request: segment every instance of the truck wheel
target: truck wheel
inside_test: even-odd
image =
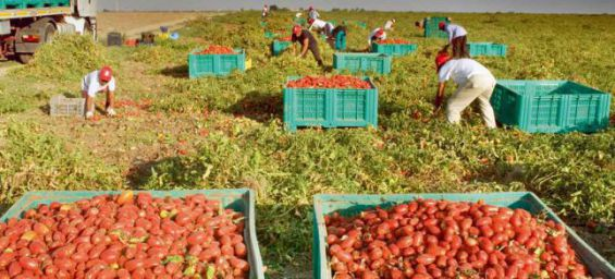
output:
[[[21,53],[17,54],[17,56],[18,60],[23,64],[27,64],[32,60],[33,56],[33,54],[27,53]]]
[[[45,28],[44,35],[44,43],[48,43],[52,41],[54,36],[55,36],[57,30],[55,26],[53,24],[49,23],[48,23]]]

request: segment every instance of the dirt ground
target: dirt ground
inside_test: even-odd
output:
[[[158,30],[160,26],[171,26],[169,27],[180,25],[185,22],[201,16],[212,16],[217,14],[215,13],[211,13],[179,12],[175,13],[169,12],[106,12],[98,14],[98,34],[103,36],[110,32],[115,31],[123,33],[132,36],[144,32]]]

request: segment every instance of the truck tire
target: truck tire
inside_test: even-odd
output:
[[[57,30],[54,24],[50,23],[48,23],[45,27],[44,35],[44,39],[43,43],[50,43],[55,35],[57,31]]]
[[[33,54],[29,53],[20,53],[16,55],[20,63],[24,64],[28,64],[33,58]]]

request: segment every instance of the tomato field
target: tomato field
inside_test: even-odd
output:
[[[396,26],[387,36],[418,44],[417,52],[394,58],[391,74],[371,77],[379,93],[378,129],[303,129],[294,134],[284,131],[282,90],[291,76],[334,76],[331,65],[334,52],[322,38],[318,40],[325,67],[319,67],[309,53],[305,59],[292,57],[292,50],[272,58],[270,51],[271,39],[264,38],[265,31],[274,31],[284,38],[290,35],[294,12],[275,12],[264,27],[260,23],[260,12],[242,12],[193,21],[179,31],[181,40],[159,42],[155,47],[107,48],[81,37],[61,36],[38,53],[33,63],[0,77],[0,203],[4,210],[27,192],[35,190],[147,190],[252,188],[257,194],[257,231],[261,250],[270,278],[300,277],[311,272],[312,196],[321,193],[444,193],[533,191],[611,263],[615,262],[615,150],[614,107],[611,103],[611,127],[595,134],[528,134],[511,128],[485,129],[476,108],[466,110],[461,126],[448,125],[443,114],[432,114],[437,82],[434,59],[445,40],[423,38],[413,23],[429,15],[422,13],[385,13],[361,11],[320,12],[323,19],[348,22],[348,51],[366,50],[369,31],[396,17]],[[490,42],[508,44],[508,57],[483,57],[477,58],[499,79],[544,80],[571,80],[615,95],[615,34],[612,30],[613,15],[529,15],[499,14],[446,14],[469,31],[468,42]],[[112,65],[117,81],[118,117],[109,118],[96,111],[97,121],[48,117],[46,105],[52,95],[78,96],[81,77],[105,64]],[[244,73],[236,72],[228,76],[188,79],[187,55],[196,49],[203,49],[213,45],[244,49],[253,66]],[[98,107],[104,107],[104,96],[97,96]],[[367,28],[361,27],[356,21],[366,21]]]

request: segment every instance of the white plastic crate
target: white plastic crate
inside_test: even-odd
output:
[[[52,97],[50,101],[50,115],[54,117],[59,116],[67,116],[84,117],[85,113],[85,98],[67,98],[62,95],[57,95]]]

